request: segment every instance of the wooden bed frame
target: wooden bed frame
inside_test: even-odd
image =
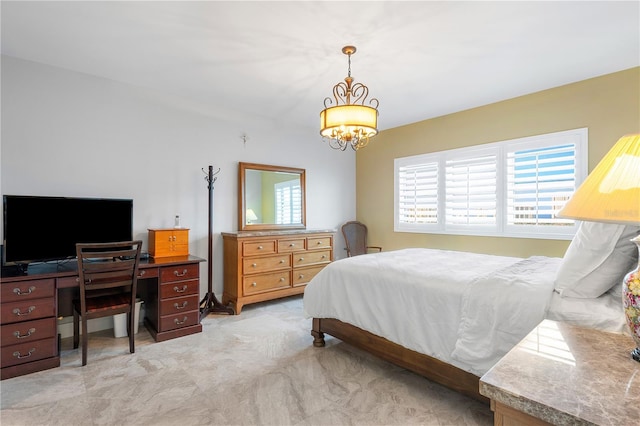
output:
[[[321,347],[325,346],[324,333],[328,334],[356,347],[373,354],[385,360],[414,372],[442,385],[489,405],[490,400],[479,393],[479,377],[456,367],[434,358],[411,350],[352,325],[336,319],[326,318],[313,318],[311,334],[314,338],[314,347]]]

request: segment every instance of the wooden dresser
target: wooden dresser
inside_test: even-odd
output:
[[[333,260],[333,230],[298,230],[296,231],[249,231],[230,233],[222,233],[224,244],[224,290],[222,300],[223,304],[232,304],[238,315],[244,305],[303,293],[305,285],[321,270]]]

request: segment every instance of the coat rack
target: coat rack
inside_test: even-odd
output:
[[[236,314],[234,309],[219,302],[215,296],[213,289],[213,196],[214,184],[217,179],[216,175],[221,171],[219,169],[213,173],[213,166],[208,166],[208,174],[202,169],[205,174],[205,179],[208,184],[209,197],[208,216],[208,292],[200,303],[200,321],[210,313],[226,313],[232,315]]]

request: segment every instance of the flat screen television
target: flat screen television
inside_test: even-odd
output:
[[[76,257],[75,244],[79,242],[92,243],[102,242],[125,241],[132,239],[133,217],[133,199],[83,198],[10,195],[3,195],[3,234],[4,238],[3,265],[17,265],[67,259]]]

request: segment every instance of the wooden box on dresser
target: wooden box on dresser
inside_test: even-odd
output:
[[[4,277],[0,283],[1,293],[1,380],[50,368],[58,367],[60,363],[58,347],[57,322],[56,314],[57,296],[55,278],[42,278],[16,277],[8,278]]]
[[[333,230],[287,230],[285,231],[246,231],[227,233],[222,233],[224,244],[224,289],[222,301],[225,305],[231,303],[238,315],[244,305],[303,293],[305,285],[321,270],[333,260]]]

